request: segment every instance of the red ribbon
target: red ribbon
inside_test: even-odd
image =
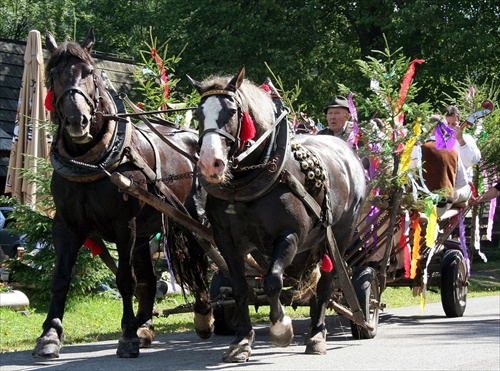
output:
[[[271,90],[269,86],[270,85],[265,84],[261,84],[263,85],[260,85],[260,88],[264,90],[269,93],[271,92]]]
[[[46,99],[45,97],[44,105],[47,110],[51,112],[54,112],[55,110],[52,103],[53,99],[53,93],[51,89],[50,88],[47,92]]]
[[[421,59],[416,59],[411,62],[409,67],[403,79],[402,85],[400,90],[398,106],[397,113],[401,109],[406,98],[408,93],[409,88],[413,78],[415,71],[415,65],[416,63],[421,64],[425,61]]]
[[[86,238],[88,239],[84,242],[83,246],[90,249],[92,256],[94,257],[101,254],[102,253],[102,249],[101,248],[96,242],[89,238]]]
[[[327,273],[332,271],[333,269],[333,263],[330,258],[330,257],[326,254],[325,253],[322,261],[321,270],[322,270]]]
[[[242,125],[240,133],[240,138],[243,144],[247,141],[252,139],[255,137],[256,133],[256,129],[253,120],[250,115],[246,112],[243,113]]]
[[[395,113],[400,112],[406,99],[408,92],[410,86],[415,72],[415,63],[421,64],[425,61],[420,59],[416,59],[411,62],[409,67],[403,79],[402,85],[400,91],[399,97],[398,106]],[[404,112],[401,112],[398,116],[398,124],[403,127],[404,119]]]

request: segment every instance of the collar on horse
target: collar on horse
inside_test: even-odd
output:
[[[230,201],[243,201],[247,202],[257,199],[272,189],[278,182],[279,178],[287,159],[290,155],[290,138],[287,123],[285,118],[287,111],[284,111],[275,121],[272,127],[267,131],[252,146],[235,158],[232,158],[233,166],[237,166],[235,170],[245,171],[247,167],[250,170],[243,176],[234,178],[223,184],[216,184],[210,183],[202,177],[200,181],[205,190],[214,197]],[[244,167],[255,155],[261,155],[258,164]],[[260,152],[255,151],[262,146],[266,147]],[[215,90],[208,93],[217,92],[213,94],[223,94],[219,91]],[[265,142],[268,137],[272,139]]]
[[[131,144],[132,128],[130,121],[119,120],[121,121],[109,121],[108,125],[108,129],[101,141],[83,156],[73,157],[68,154],[65,149],[62,138],[53,144],[50,155],[52,165],[56,172],[63,177],[69,180],[77,182],[92,182],[98,180],[107,176],[103,169],[110,173],[120,164],[123,158],[125,148]]]

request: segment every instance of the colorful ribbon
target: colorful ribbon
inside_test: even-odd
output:
[[[353,123],[353,127],[351,132],[347,140],[347,143],[352,146],[357,146],[358,136],[359,131],[358,122],[358,118],[356,109],[353,100],[353,94],[351,91],[348,95],[348,102],[349,108]]]
[[[466,241],[465,232],[465,227],[463,219],[462,208],[461,210],[460,208],[458,218],[459,216],[459,231],[461,247],[464,258],[466,263],[467,271],[467,275],[469,278],[471,269],[470,263],[470,259],[468,254]]]
[[[169,90],[167,82],[168,82],[165,68],[161,59],[157,54],[155,48],[151,48],[151,55],[153,59],[154,59],[161,74],[160,79],[163,86],[164,94],[164,98],[167,99],[169,95]],[[164,108],[164,105],[161,106]]]
[[[414,131],[414,135],[406,144],[403,150],[401,157],[399,174],[406,172],[409,168],[411,160],[411,155],[415,144],[421,132],[421,128],[419,122],[417,121],[414,126],[413,131]],[[405,177],[400,180],[405,184],[408,182],[408,179]]]
[[[407,71],[403,79],[399,95],[398,105],[395,112],[396,114],[401,113],[395,118],[396,125],[403,126],[404,122],[404,112],[401,112],[401,110],[406,99],[413,77],[415,73],[415,64],[421,64],[425,61],[421,59],[416,59],[411,62]]]
[[[404,264],[405,278],[410,278],[411,264],[411,247],[409,243],[410,219],[409,212],[405,210],[405,217],[402,221],[402,231],[400,241],[400,245],[403,249],[404,256],[403,257]]]
[[[424,63],[424,60],[420,59],[416,59],[411,62],[409,67],[403,79],[402,85],[400,90],[399,97],[398,107],[397,108],[396,113],[400,111],[406,99],[413,77],[415,73],[415,64],[420,64]]]
[[[436,239],[437,231],[438,233],[437,226],[437,210],[435,205],[432,199],[428,199],[427,201],[425,213],[428,219],[428,223],[426,233],[426,247],[432,248]]]
[[[413,279],[416,277],[417,266],[418,264],[418,260],[420,257],[420,242],[421,228],[419,218],[420,217],[416,217],[412,224],[411,228],[414,230],[414,236],[412,252],[412,258],[410,266],[410,278]]]
[[[436,147],[437,151],[445,148],[450,152],[453,150],[456,140],[454,134],[454,130],[450,128],[445,124],[442,121],[438,121],[435,132]],[[448,139],[446,139],[442,129],[444,129],[449,135]]]

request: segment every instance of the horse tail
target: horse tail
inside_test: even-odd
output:
[[[208,292],[209,285],[207,275],[208,263],[208,259],[207,255],[200,244],[189,230],[173,221],[167,237],[167,248],[170,259],[170,263],[175,275],[176,280],[181,287],[184,296],[186,297],[185,287],[197,297]]]
[[[312,253],[305,259],[309,260],[307,264],[300,264],[297,271],[290,275],[292,277],[297,277],[292,294],[291,301],[303,305],[308,305],[309,301],[316,293],[317,285],[321,275],[319,264],[319,258],[317,253]],[[299,261],[303,261],[301,258]]]

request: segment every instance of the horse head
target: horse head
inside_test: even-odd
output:
[[[51,54],[51,56],[46,68],[49,81],[49,90],[52,95],[52,102],[46,102],[55,114],[52,115],[53,121],[57,123],[60,129],[59,134],[63,134],[67,139],[68,144],[90,146],[99,140],[99,134],[103,126],[102,113],[114,113],[105,108],[113,105],[112,101],[104,88],[102,81],[96,72],[95,64],[90,54],[95,40],[93,29],[91,27],[86,39],[81,45],[74,42],[65,42],[58,46],[52,34],[47,31],[46,38],[46,45]]]
[[[275,106],[268,94],[257,86],[244,79],[245,75],[245,66],[233,77],[225,76],[217,76],[200,83],[188,76],[189,80],[201,96],[201,100],[195,114],[199,123],[200,157],[198,161],[198,166],[202,176],[210,183],[223,183],[231,179],[230,165],[234,157],[243,151],[249,140],[258,139],[274,121]],[[255,109],[258,105],[259,109]]]

